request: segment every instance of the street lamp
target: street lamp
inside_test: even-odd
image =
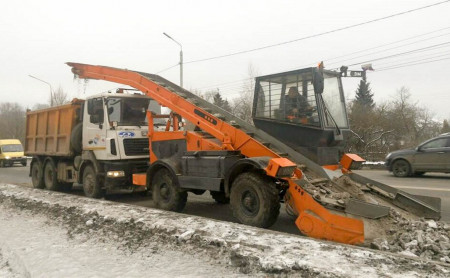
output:
[[[53,90],[51,84],[45,81],[31,75],[28,76],[32,78],[33,78],[47,84],[48,86],[49,84],[50,90],[50,106],[53,107]]]
[[[182,45],[166,33],[164,32],[163,34],[170,39],[176,43],[180,46],[180,87],[183,87],[183,56]]]

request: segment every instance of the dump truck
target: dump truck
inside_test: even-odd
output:
[[[158,208],[175,211],[182,211],[187,201],[187,192],[201,194],[208,190],[217,202],[224,203],[229,202],[234,215],[240,223],[260,227],[270,227],[277,219],[280,209],[280,203],[284,202],[287,210],[296,218],[295,223],[303,235],[350,244],[362,244],[365,239],[381,232],[377,227],[390,216],[392,210],[396,209],[416,217],[440,218],[440,199],[409,194],[378,182],[355,175],[350,171],[352,164],[361,162],[357,155],[345,154],[339,164],[325,168],[282,141],[169,81],[157,75],[123,69],[75,63],[67,63],[77,78],[105,80],[130,86],[142,92],[160,104],[172,110],[167,116],[147,111],[149,154],[149,164],[145,172],[133,173],[133,184],[151,190],[153,200]],[[288,88],[286,81],[296,79],[318,98],[322,98],[328,72],[321,68],[309,68],[298,72],[281,74],[277,76],[282,91]],[[328,117],[330,122],[337,122],[330,117],[330,109],[325,101],[321,101],[322,112],[311,110],[311,115],[317,112],[319,119]],[[165,130],[155,129],[155,121],[162,118],[167,118]],[[188,129],[184,122],[189,122],[193,128]],[[335,137],[340,136],[336,131],[332,131]],[[269,104],[273,103],[269,94]],[[282,113],[273,111],[281,117]],[[309,140],[318,140],[316,136]],[[93,187],[102,187],[96,183]]]
[[[26,130],[25,151],[26,155],[31,156],[30,174],[34,188],[45,188],[49,190],[70,190],[75,182],[82,184],[85,195],[89,197],[100,198],[107,192],[144,191],[142,187],[132,186],[132,175],[139,172],[146,171],[149,158],[146,116],[148,108],[158,113],[159,105],[147,96],[121,88],[115,92],[104,93],[88,97],[86,100],[76,99],[67,104],[34,111],[28,111],[26,115]]]

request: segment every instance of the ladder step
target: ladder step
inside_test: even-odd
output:
[[[262,142],[262,146],[263,144],[264,146],[269,148],[271,144],[270,142]]]
[[[288,157],[288,153],[278,153],[279,156],[284,157]]]
[[[255,134],[252,132],[247,132],[246,134],[253,138]]]

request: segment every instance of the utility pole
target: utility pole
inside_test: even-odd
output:
[[[40,79],[31,75],[28,76],[37,80],[47,84],[48,86],[49,84],[50,90],[50,106],[53,107],[53,91],[52,87],[50,83]]]
[[[183,54],[182,45],[166,33],[164,32],[163,34],[170,39],[176,43],[180,46],[180,63],[179,61],[180,67],[180,87],[183,87]]]

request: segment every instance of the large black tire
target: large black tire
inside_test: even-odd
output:
[[[22,166],[25,166],[23,167],[27,166],[27,161],[23,161],[22,163],[21,161]]]
[[[105,192],[102,188],[97,179],[95,170],[92,165],[87,165],[89,166],[86,166],[83,172],[83,189],[85,196],[92,198],[100,198],[104,196]]]
[[[267,228],[275,223],[279,214],[280,208],[279,191],[276,187],[275,183],[268,177],[257,173],[250,172],[239,175],[232,184],[230,199],[231,206],[234,217],[244,224],[258,227]]]
[[[72,150],[74,153],[79,154],[82,152],[82,123],[78,123],[72,130],[71,136],[70,139],[70,146]]]
[[[155,174],[152,179],[152,196],[154,203],[156,207],[161,209],[170,211],[181,212],[184,208],[186,204],[187,200],[187,192],[180,189],[178,183],[168,169],[164,168],[158,170]]]
[[[212,197],[217,203],[222,204],[226,204],[230,203],[230,198],[226,197],[225,193],[224,192],[210,191],[210,193]]]
[[[36,161],[32,163],[31,170],[31,178],[33,187],[38,189],[42,189],[45,187],[43,179],[43,170],[42,165],[40,162]]]
[[[392,169],[393,174],[397,177],[405,177],[409,176],[411,172],[411,168],[409,164],[406,160],[400,159],[393,162]]]
[[[54,162],[51,160],[47,160],[49,161],[45,162],[43,173],[43,177],[45,188],[48,190],[55,191],[60,190],[60,184],[57,179],[57,171]]]

